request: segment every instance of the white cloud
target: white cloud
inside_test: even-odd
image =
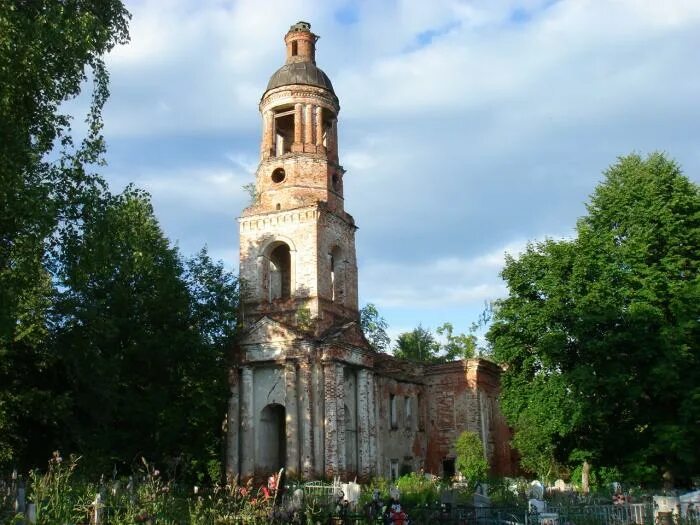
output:
[[[379,307],[419,309],[458,307],[466,304],[481,305],[485,302],[489,302],[505,295],[506,289],[498,275],[503,266],[505,253],[516,255],[524,250],[525,241],[516,241],[494,250],[471,257],[461,257],[455,256],[425,261],[388,262],[384,261],[370,262],[360,269],[363,288],[372,290],[367,296],[367,302],[376,303]]]
[[[104,116],[108,144],[126,147],[115,181],[133,180],[150,191],[166,231],[188,248],[209,244],[211,251],[236,261],[236,218],[248,199],[240,187],[251,181],[258,162],[260,123],[257,105],[270,76],[284,61],[283,35],[291,23],[307,19],[319,35],[317,63],[329,74],[340,100],[340,161],[349,170],[345,178],[346,209],[356,217],[361,296],[387,310],[391,327],[412,327],[430,318],[458,322],[480,309],[483,301],[505,292],[498,275],[506,249],[519,250],[527,239],[542,239],[541,231],[570,234],[590,192],[617,155],[661,149],[678,159],[691,177],[698,181],[700,162],[695,136],[700,113],[700,70],[696,67],[700,38],[700,3],[695,0],[492,0],[484,3],[453,0],[380,2],[223,0],[143,0],[130,2],[132,43],[115,51],[109,58],[112,96]],[[340,8],[357,11],[344,22],[336,14]]]

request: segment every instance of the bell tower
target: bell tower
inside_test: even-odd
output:
[[[264,316],[318,334],[337,323],[358,320],[357,273],[354,236],[356,228],[353,218],[344,211],[343,184],[344,170],[339,163],[337,121],[340,105],[329,78],[316,64],[316,43],[319,37],[311,32],[310,24],[301,21],[291,26],[285,37],[286,63],[271,76],[259,105],[262,121],[262,133],[260,162],[256,172],[255,191],[252,201],[239,218],[240,234],[240,273],[245,286],[244,311],[246,322],[254,322]]]

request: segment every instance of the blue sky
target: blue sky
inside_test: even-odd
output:
[[[214,256],[237,270],[237,217],[248,199],[241,186],[252,181],[258,160],[261,124],[257,106],[270,75],[284,62],[283,36],[291,24],[306,19],[319,36],[317,63],[331,78],[341,104],[339,132],[341,162],[345,168],[346,209],[356,218],[360,303],[374,302],[390,324],[392,335],[422,325],[432,328],[448,320],[463,332],[477,318],[485,303],[506,294],[498,275],[506,252],[517,254],[529,240],[570,236],[590,193],[602,177],[601,172],[621,154],[662,150],[678,161],[693,180],[700,180],[700,66],[700,3],[695,0],[573,0],[393,1],[129,0],[132,43],[114,51],[108,59],[112,95],[104,114],[109,164],[105,172],[114,192],[131,182],[149,191],[166,234],[188,255],[207,245]]]

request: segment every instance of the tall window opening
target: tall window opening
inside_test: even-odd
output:
[[[277,299],[285,299],[291,297],[291,258],[289,245],[282,243],[272,250],[269,257],[269,281],[268,285],[270,301]]]
[[[389,406],[390,424],[392,429],[398,428],[397,402],[395,395],[390,395],[389,402]]]
[[[291,148],[294,138],[294,110],[279,111],[274,115],[275,123],[275,156],[279,156],[291,152]]]
[[[291,44],[291,52],[292,56],[297,56],[298,52],[298,43],[297,41],[293,41]]]
[[[418,424],[418,430],[424,430],[425,422],[424,424],[423,409],[422,395],[418,393],[416,403],[416,408]]]
[[[407,429],[412,428],[412,401],[410,397],[404,397],[404,405],[405,425]]]

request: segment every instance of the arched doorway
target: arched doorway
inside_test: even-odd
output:
[[[272,473],[277,471],[281,468],[286,466],[286,414],[285,407],[275,403],[266,405],[262,410],[260,416],[259,435],[258,433],[260,457],[256,463],[266,472]]]

